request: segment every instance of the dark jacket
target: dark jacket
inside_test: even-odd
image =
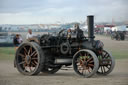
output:
[[[16,35],[13,39],[13,42],[14,46],[17,46],[15,47],[19,46],[20,42],[19,44],[18,38],[16,38]]]
[[[78,28],[79,29],[75,29],[74,33],[76,34],[78,39],[80,39],[84,37],[83,31],[82,30]]]

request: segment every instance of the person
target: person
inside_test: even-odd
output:
[[[71,37],[71,29],[68,29],[67,34],[68,39],[72,38]]]
[[[23,40],[21,36],[20,34],[19,37],[18,41],[20,44],[24,41]]]
[[[15,52],[17,50],[19,46],[23,41],[22,37],[20,36],[22,35],[17,34],[16,35],[13,39],[13,43],[15,47]],[[16,67],[16,57],[14,60],[14,67]]]
[[[38,43],[39,44],[40,44],[38,40],[34,34],[33,34],[31,29],[29,29],[28,32],[27,36],[26,37],[26,38],[29,42],[34,41]]]
[[[23,41],[20,35],[19,34],[15,34],[17,35],[13,38],[13,43],[15,47],[15,49],[16,51],[18,47]]]
[[[74,32],[77,36],[77,39],[80,39],[84,37],[83,31],[79,28],[79,24],[75,24],[75,28]]]

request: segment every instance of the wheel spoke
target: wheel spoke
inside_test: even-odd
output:
[[[30,58],[33,60],[37,60],[39,58]]]
[[[95,65],[91,64],[88,64],[88,66],[93,67]]]
[[[27,65],[26,61],[24,64],[24,67],[28,66]]]
[[[37,51],[33,56],[35,57],[37,55]]]
[[[106,66],[105,67],[109,69],[111,68],[107,66]]]
[[[33,56],[36,52],[35,50],[30,56]]]
[[[31,50],[31,46],[28,51],[28,55],[30,55]]]
[[[101,65],[100,68],[101,66],[101,71],[103,75],[103,69]]]
[[[27,54],[27,50],[24,46],[23,49],[24,47],[24,53]]]
[[[37,60],[36,62],[35,60],[34,63],[38,64]]]
[[[88,63],[93,63],[95,61],[91,60],[93,61],[89,61]]]
[[[17,63],[20,65],[25,63],[25,61],[21,61],[23,62]]]
[[[102,65],[103,69],[103,70],[105,74],[105,67],[103,66]]]
[[[22,54],[20,53],[19,53],[18,55],[24,58],[26,57]]]
[[[32,53],[32,46],[30,49],[30,53]]]
[[[82,75],[86,76],[86,70],[87,70],[85,66],[84,69],[84,74]]]
[[[26,72],[27,72],[26,67],[25,67],[23,71]]]
[[[104,57],[108,54],[106,52],[104,55],[104,52],[102,52],[101,57],[104,58],[106,58]]]
[[[24,55],[27,56],[27,54],[24,50]]]
[[[107,52],[104,56],[104,58],[108,58],[109,56]]]
[[[34,68],[35,66],[37,65],[33,62],[31,62]]]
[[[86,61],[87,57],[86,52],[85,55],[84,61]]]
[[[102,59],[102,61],[113,61],[110,59]]]
[[[90,68],[87,69],[90,74],[92,72],[88,69]]]
[[[92,57],[88,59],[87,62],[88,62],[93,59]]]
[[[82,71],[82,75],[84,71],[84,70],[83,68]]]

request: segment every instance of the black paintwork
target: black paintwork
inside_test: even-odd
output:
[[[86,38],[83,34],[83,32],[80,28],[79,30],[78,24],[76,29],[71,31],[72,32],[68,33],[68,30],[62,29],[64,30],[61,30],[58,34],[53,36],[54,35],[48,34],[42,35],[42,37],[40,39],[40,45],[45,55],[46,61],[45,59],[46,63],[46,64],[51,65],[55,64],[54,61],[59,58],[65,59],[70,58],[72,59],[74,54],[81,49],[87,49],[91,50],[97,54],[98,56],[98,52],[100,49],[101,51],[103,47],[104,46],[100,44],[104,44],[100,41],[94,40],[94,34],[93,29],[94,29],[93,25],[94,21],[93,20],[93,16],[88,16],[88,37],[90,38]],[[64,63],[64,62],[60,64],[67,64],[66,62]],[[68,37],[68,34],[70,34],[70,37]],[[72,63],[71,61],[70,65]]]

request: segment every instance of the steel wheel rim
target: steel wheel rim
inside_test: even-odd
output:
[[[94,66],[94,60],[92,56],[87,52],[83,51],[81,51],[75,56],[77,56],[75,60],[75,68],[77,68],[77,73],[83,76],[87,76],[91,73],[93,72]]]
[[[28,44],[29,45],[24,45],[24,46],[19,48],[17,54],[16,53],[17,58],[16,56],[17,62],[19,64],[17,64],[21,72],[22,71],[24,73],[29,74],[33,73],[36,69],[37,67],[38,69],[39,63],[39,57],[37,49],[32,46]]]
[[[104,75],[108,73],[112,66],[112,58],[110,54],[104,50],[103,50],[101,55],[99,57],[98,55],[99,61],[99,68],[97,72],[99,74],[104,74]],[[103,63],[102,61],[103,59]]]

